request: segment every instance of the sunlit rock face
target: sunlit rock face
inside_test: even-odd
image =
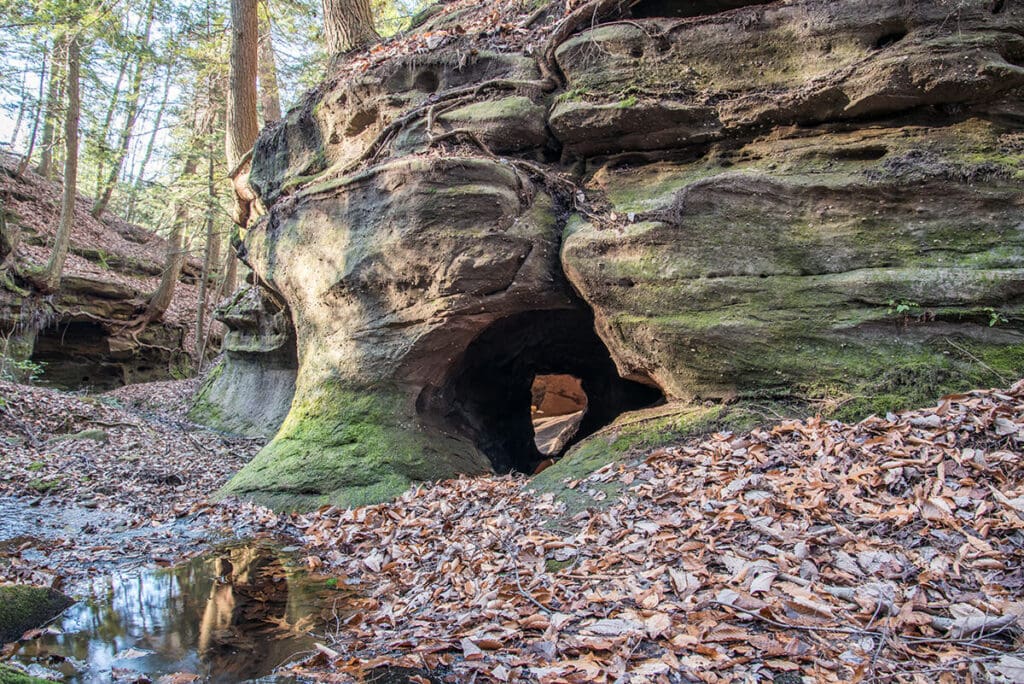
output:
[[[528,466],[514,449],[530,449],[529,386],[536,373],[569,373],[582,380],[592,424],[664,397],[684,401],[783,396],[806,402],[836,398],[848,417],[932,400],[944,391],[1003,382],[1024,372],[1022,349],[1024,124],[1024,7],[1018,3],[850,0],[680,2],[650,0],[635,5],[629,21],[595,25],[569,38],[554,53],[565,82],[551,92],[535,87],[468,89],[471,99],[388,128],[394,120],[454,89],[499,79],[521,82],[538,77],[532,56],[466,51],[463,42],[410,58],[387,59],[364,76],[326,82],[257,142],[252,179],[270,213],[246,237],[247,258],[263,281],[287,302],[297,334],[298,374],[295,402],[275,440],[227,488],[283,507],[381,500],[417,480]],[[536,169],[571,175],[581,192],[552,192]],[[504,397],[516,418],[499,419],[493,407]],[[444,12],[424,30],[445,29]]]

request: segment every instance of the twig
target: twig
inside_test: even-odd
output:
[[[982,367],[990,372],[994,375],[1005,385],[1011,384],[1009,380],[1004,376],[962,346],[958,344],[948,337],[943,338],[949,344],[970,358]]]
[[[17,426],[28,438],[33,447],[39,447],[43,444],[31,429],[15,415],[8,404],[5,402],[2,404],[5,411],[10,418]]]
[[[734,605],[727,604],[716,600],[711,600],[711,604],[738,611],[777,627],[818,633],[840,633],[865,636],[879,637],[883,636],[881,632],[859,628],[853,628],[837,626],[833,627],[790,624],[768,618],[756,612]]]
[[[509,556],[512,563],[515,582],[520,594],[543,612],[550,615],[552,611],[537,600],[525,590],[521,583],[518,567],[518,547],[511,545],[506,545],[506,552]]]

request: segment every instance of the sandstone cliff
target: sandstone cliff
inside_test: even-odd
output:
[[[295,361],[283,362],[287,324],[234,323],[253,332],[247,366],[230,363],[207,390],[207,412],[239,413],[237,402],[272,369],[298,364],[294,402],[272,442],[225,490],[285,507],[380,500],[416,481],[493,470],[531,470],[539,459],[529,422],[530,387],[535,374],[568,373],[580,378],[589,403],[580,438],[629,411],[669,402],[578,446],[543,475],[549,482],[650,439],[722,416],[721,402],[772,402],[771,411],[825,409],[851,417],[930,400],[947,391],[1008,381],[1024,372],[1022,181],[1024,177],[1024,5],[996,0],[599,1],[580,6],[449,3],[436,7],[415,31],[371,53],[352,55],[256,144],[251,181],[269,212],[246,236],[246,259],[294,327]],[[275,360],[257,362],[263,342]],[[271,390],[279,407],[290,390]]]

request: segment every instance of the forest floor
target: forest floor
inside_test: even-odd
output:
[[[1024,385],[946,397],[933,407],[849,425],[817,419],[785,421],[744,434],[716,433],[616,462],[566,487],[592,493],[596,505],[572,517],[554,495],[535,493],[525,477],[466,478],[416,487],[391,503],[351,510],[327,507],[305,515],[281,515],[240,502],[209,503],[207,497],[259,448],[259,441],[232,439],[188,424],[182,410],[195,384],[188,381],[130,387],[93,398],[1,384],[0,501],[39,513],[28,520],[2,514],[0,527],[21,525],[24,542],[0,548],[0,580],[76,586],[76,581],[126,563],[179,560],[227,536],[292,535],[307,566],[358,590],[315,654],[288,671],[315,681],[356,681],[375,668],[405,672],[403,681],[668,682],[799,681],[1024,682],[1024,467]]]

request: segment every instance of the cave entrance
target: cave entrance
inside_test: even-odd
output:
[[[31,361],[43,366],[39,383],[46,386],[69,390],[76,390],[88,387],[99,390],[110,390],[125,384],[121,365],[104,360],[110,355],[108,333],[101,325],[87,321],[62,321],[46,327],[38,332],[35,339]]]
[[[490,460],[495,471],[533,474],[542,460],[560,457],[577,442],[613,421],[621,413],[653,405],[664,398],[659,389],[621,378],[606,347],[595,332],[592,314],[586,310],[529,311],[500,319],[485,330],[468,347],[452,369],[444,386],[421,405],[421,411],[440,417],[446,426],[471,439]]]

